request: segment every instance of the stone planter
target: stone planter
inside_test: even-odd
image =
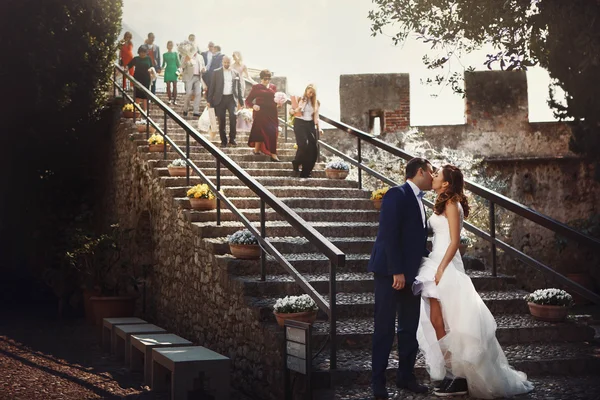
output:
[[[190,198],[189,200],[192,208],[195,210],[212,210],[216,208],[216,198],[214,199],[208,199],[200,198],[198,199],[194,198]]]
[[[90,299],[94,316],[95,324],[97,326],[102,326],[102,321],[104,318],[119,317],[132,317],[134,313],[136,297],[132,296],[114,296],[109,297],[101,296],[92,296]]]
[[[133,118],[134,116],[134,112],[132,111],[123,111],[122,114],[124,118]]]
[[[382,199],[375,199],[377,200],[372,200],[373,206],[374,204],[375,209],[380,210],[381,208],[382,203]]]
[[[528,302],[529,309],[532,316],[536,319],[549,322],[561,322],[565,320],[568,314],[569,307],[548,305],[540,305],[532,302]]]
[[[291,313],[278,313],[274,312],[276,318],[279,326],[284,327],[284,321],[288,319],[290,320],[303,322],[312,324],[316,319],[317,311],[307,311],[309,312]]]
[[[152,152],[163,152],[165,144],[149,144],[149,151]]]
[[[564,275],[571,280],[577,283],[587,289],[593,292],[593,282],[591,276],[587,273],[568,273]],[[590,301],[580,295],[576,293],[571,293],[573,300],[576,305],[583,305],[590,304]]]
[[[170,176],[174,177],[175,176],[186,176],[186,167],[176,167],[168,166],[168,171]]]
[[[347,170],[326,169],[325,170],[327,178],[332,179],[344,179],[348,176],[349,172],[348,170]]]
[[[146,131],[146,124],[136,124],[137,129],[138,133],[145,133]],[[149,133],[151,133],[152,134],[156,132],[156,130],[151,124],[149,127]]]
[[[237,244],[229,243],[231,253],[235,258],[240,259],[259,259],[261,256],[261,249],[259,245]]]

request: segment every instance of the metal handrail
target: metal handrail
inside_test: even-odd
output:
[[[186,175],[189,186],[190,168],[206,183],[217,198],[217,225],[220,224],[221,200],[228,207],[253,234],[259,242],[262,248],[261,267],[261,280],[265,281],[266,269],[266,252],[275,258],[294,279],[299,286],[314,299],[319,308],[328,315],[330,326],[330,369],[336,369],[337,360],[336,331],[337,320],[336,303],[336,269],[345,267],[345,254],[340,250],[296,213],[240,167],[230,158],[202,135],[197,132],[191,125],[172,110],[157,97],[126,72],[120,65],[114,65],[112,82],[115,96],[118,89],[128,101],[133,103],[135,108],[146,118],[147,125],[146,136],[149,137],[149,127],[153,126],[156,130],[165,139],[164,156],[166,160],[167,144],[186,160]],[[284,257],[266,238],[265,211],[265,204],[267,204],[322,252],[330,261],[329,303],[314,288]],[[220,170],[222,164],[239,179],[261,199],[261,213],[260,233],[243,214],[220,190]],[[164,129],[160,128],[150,117],[150,103],[146,113],[123,88],[119,86],[116,77],[117,71],[131,81],[137,90],[141,90],[153,104],[164,111]],[[189,139],[190,137],[200,144],[215,158],[217,170],[216,185],[211,182],[208,178],[193,162],[190,158]],[[186,132],[186,151],[181,150],[167,134],[167,116],[175,122]]]

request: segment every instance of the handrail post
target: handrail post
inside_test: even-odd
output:
[[[148,98],[146,101],[146,107],[145,114],[147,126],[146,129],[146,139],[150,138],[149,137],[149,125],[150,127],[149,120],[150,102]],[[165,150],[166,148],[166,142],[165,144]]]
[[[337,323],[336,300],[337,293],[336,284],[336,268],[345,269],[345,255],[340,255],[337,259],[337,265],[330,261],[329,293],[330,297],[329,301],[330,309],[329,321],[330,325],[330,369],[337,370]]]
[[[361,142],[361,138],[357,136],[357,149],[358,153],[357,160],[359,164],[358,171],[358,185],[360,190],[362,190],[362,157]]]
[[[189,133],[186,129],[186,177],[186,185],[190,187],[190,171],[189,164],[187,161],[189,161],[190,155],[190,144]]]
[[[136,104],[135,100],[136,100],[135,96],[135,92],[134,91],[132,98],[133,111],[133,122],[135,127],[136,119],[136,115],[137,111]]]
[[[287,107],[287,103],[285,103],[283,107],[284,111],[284,137],[286,142],[287,142],[288,134],[288,116]]]
[[[221,189],[220,162],[218,158],[216,160],[216,182],[217,190],[219,193]],[[221,225],[221,214],[220,203],[220,199],[217,195],[216,205],[217,221],[217,225]]]
[[[489,215],[490,235],[493,241],[496,237],[496,232],[495,227],[496,223],[495,218],[495,206],[493,202],[489,200]],[[492,240],[491,244],[492,262],[492,276],[497,277],[497,249],[496,245]]]
[[[260,230],[261,236],[264,240],[266,237],[265,214],[265,202],[261,197],[260,208],[260,223],[261,225]],[[266,254],[265,250],[261,247],[261,281],[265,282],[266,278]]]
[[[164,112],[163,122],[164,124],[163,133],[164,133],[163,137],[165,145],[164,146],[164,160],[168,159],[167,158],[167,140],[166,142],[167,134],[167,114],[165,110]]]
[[[117,89],[117,71],[116,67],[113,67],[113,79],[114,83],[113,88],[113,97],[117,97],[118,90]]]

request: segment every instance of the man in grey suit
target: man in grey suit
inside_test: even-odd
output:
[[[196,118],[200,116],[199,110],[202,90],[202,76],[206,70],[202,56],[196,52],[191,58],[189,57],[184,58],[183,63],[183,69],[182,78],[185,84],[185,89],[186,93],[184,103],[183,115],[187,117],[191,96],[194,95],[193,114]]]
[[[212,80],[209,86],[207,99],[209,107],[214,107],[219,123],[219,130],[221,141],[221,147],[227,147],[228,143],[225,128],[226,128],[225,113],[229,111],[229,120],[230,128],[229,145],[236,146],[236,111],[242,108],[244,104],[241,86],[240,76],[237,71],[230,68],[231,62],[229,57],[225,56],[222,60],[222,68],[216,69],[212,75]]]

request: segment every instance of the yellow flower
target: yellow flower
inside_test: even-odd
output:
[[[383,188],[373,191],[371,195],[371,200],[381,200],[387,192],[389,188],[390,187],[383,187]]]
[[[294,144],[293,148],[296,149],[298,149],[298,145],[296,144]]]
[[[148,143],[152,145],[160,144],[164,144],[164,140],[163,137],[157,134],[152,134],[148,140]]]
[[[214,199],[215,197],[211,190],[210,189],[207,184],[199,184],[194,186],[187,191],[187,196],[191,198],[195,198]]]

